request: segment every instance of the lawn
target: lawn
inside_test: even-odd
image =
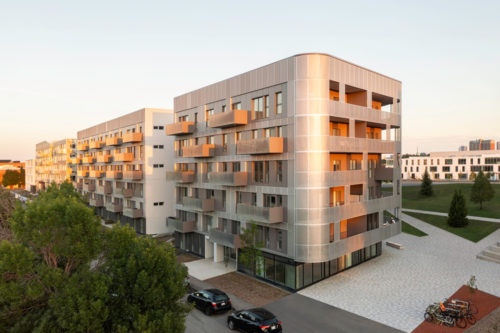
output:
[[[474,220],[470,220],[469,224],[465,227],[461,228],[455,228],[448,225],[446,216],[440,216],[417,213],[405,212],[405,213],[430,224],[452,233],[456,235],[471,241],[475,242],[479,241],[493,232],[500,228],[500,223],[482,221]]]
[[[428,234],[403,221],[402,222],[402,232],[404,232],[418,237],[427,236]]]
[[[460,188],[466,199],[467,203],[468,215],[475,216],[495,218],[500,218],[500,184],[492,184],[495,194],[494,198],[491,201],[483,203],[483,209],[479,210],[479,204],[473,203],[470,200],[470,193],[473,184],[449,184],[437,185],[433,184],[434,195],[431,197],[424,197],[419,194],[420,186],[403,186],[403,196],[402,200],[403,208],[442,212],[448,213],[450,203],[455,189]]]

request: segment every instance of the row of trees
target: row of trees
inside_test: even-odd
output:
[[[176,262],[175,252],[171,244],[156,241],[150,237],[138,237],[132,228],[118,225],[112,229],[103,228],[92,209],[88,208],[70,183],[64,183],[59,187],[52,185],[24,208],[19,204],[5,223],[3,206],[0,202],[0,222],[12,235],[0,242],[0,332],[184,332],[184,318],[190,308],[179,300],[185,295],[184,279],[187,273],[186,267]]]
[[[25,186],[25,172],[24,168],[21,168],[20,171],[12,170],[6,170],[2,178],[2,184],[4,187],[21,186]]]

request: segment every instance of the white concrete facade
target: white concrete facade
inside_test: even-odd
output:
[[[35,163],[35,159],[25,160],[25,186],[26,190],[29,190],[36,188],[36,184]]]

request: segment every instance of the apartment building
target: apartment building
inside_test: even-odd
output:
[[[173,110],[145,108],[80,131],[77,135],[77,155],[73,161],[77,166],[76,186],[78,191],[88,198],[90,204],[103,219],[130,225],[140,234],[164,234],[167,230],[165,223],[167,217],[173,213],[173,191],[166,186],[165,171],[173,168],[173,137],[165,141],[164,125],[173,121]]]
[[[20,170],[25,168],[25,163],[18,161],[4,160],[0,160],[0,186],[2,186],[2,182],[3,176],[7,171],[13,171],[20,172],[22,171]],[[17,184],[16,186],[10,186],[10,188],[18,188]]]
[[[469,141],[469,149],[470,151],[487,150],[495,150],[495,141],[493,140],[488,140],[479,139],[475,140]]]
[[[25,189],[29,191],[35,192],[36,190],[36,184],[35,163],[35,159],[25,160],[25,165],[26,169],[25,170]]]
[[[410,156],[402,159],[402,178],[405,180],[422,180],[425,170],[427,169],[432,180],[473,180],[475,175],[481,170],[486,174],[490,174],[490,179],[495,181],[500,179],[500,151],[490,150],[482,150],[480,151],[467,151],[435,152],[431,153],[427,156]]]
[[[175,215],[167,220],[169,229],[175,232],[176,246],[217,262],[223,260],[236,261],[243,245],[240,235],[249,222],[257,224],[259,239],[264,243],[263,256],[258,257],[254,268],[238,264],[238,270],[292,290],[298,290],[329,276],[381,254],[383,240],[400,232],[400,223],[385,223],[384,214],[386,210],[398,217],[401,204],[400,188],[401,82],[326,54],[299,54],[174,98],[175,123],[166,126],[166,135],[175,138],[175,171],[167,173],[167,179],[175,185],[176,200]],[[394,168],[386,168],[381,164],[383,154],[392,154],[395,159]],[[384,181],[393,182],[393,192],[384,196],[380,185]]]
[[[36,144],[35,165],[35,181],[37,189],[43,190],[52,183],[60,184],[65,181],[74,181],[74,167],[71,163],[71,159],[75,156],[75,139],[68,138],[51,142],[44,141]]]

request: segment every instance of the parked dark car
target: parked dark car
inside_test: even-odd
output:
[[[237,329],[244,332],[261,332],[278,333],[282,332],[282,323],[270,312],[262,308],[255,308],[253,309],[245,310],[234,312],[227,317],[227,324],[230,329],[233,330]]]
[[[227,311],[231,309],[232,307],[230,299],[225,293],[217,289],[208,289],[206,290],[202,290],[196,291],[190,294],[187,299],[188,303],[194,303],[195,307],[196,307],[203,311],[206,315],[210,315],[216,312]]]

